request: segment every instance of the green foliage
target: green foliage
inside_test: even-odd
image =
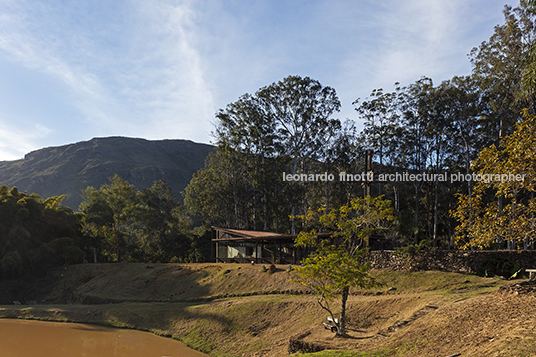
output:
[[[472,166],[476,174],[493,179],[481,180],[477,182],[471,195],[458,195],[458,207],[450,213],[458,220],[459,224],[456,228],[458,244],[463,248],[475,247],[484,248],[499,240],[509,241],[520,244],[529,244],[533,241],[536,231],[536,222],[534,217],[536,213],[536,199],[534,195],[536,188],[536,157],[533,152],[536,147],[536,116],[525,111],[525,119],[516,125],[514,133],[502,139],[499,149],[494,145],[481,151]],[[504,180],[494,175],[506,175]],[[499,199],[503,200],[499,206]]]
[[[536,32],[536,13],[522,2],[519,7],[504,6],[504,23],[495,27],[494,32],[488,41],[483,42],[472,50],[470,56],[473,67],[473,74],[479,84],[483,102],[487,109],[484,113],[486,117],[482,124],[487,127],[482,133],[489,138],[486,145],[499,142],[500,138],[511,133],[520,116],[522,109],[533,106],[533,94],[527,93],[523,88],[523,82],[526,89],[532,81],[530,77],[534,68],[530,58],[530,52]]]
[[[293,232],[295,228],[294,221],[288,222],[286,217],[295,215],[300,206],[305,208],[308,197],[318,196],[316,191],[322,184],[310,183],[306,184],[291,182],[282,179],[283,172],[295,174],[316,172],[320,167],[318,160],[326,158],[341,127],[339,120],[330,118],[340,107],[340,102],[333,88],[323,86],[317,81],[308,77],[288,76],[282,80],[261,88],[254,94],[246,94],[216,113],[217,125],[215,135],[218,146],[216,153],[207,159],[205,168],[196,173],[185,191],[185,204],[189,211],[205,224],[229,227]]]
[[[357,287],[365,289],[378,285],[375,279],[368,273],[371,265],[361,262],[366,251],[364,248],[372,234],[384,233],[393,229],[392,221],[394,221],[393,210],[389,201],[379,197],[374,198],[368,197],[353,199],[349,204],[327,213],[321,208],[315,211],[310,209],[306,215],[300,217],[309,226],[314,227],[307,231],[300,232],[295,240],[295,246],[300,247],[311,248],[315,251],[301,262],[302,266],[294,270],[294,282],[303,284],[314,291],[320,306],[329,312],[335,322],[334,313],[331,303],[335,298],[341,296],[341,310],[339,322],[336,322],[338,335],[345,335],[345,321],[346,301],[348,297],[350,287]],[[327,232],[330,234],[321,234],[317,232]]]
[[[520,263],[518,260],[506,257],[497,257],[484,261],[480,269],[481,275],[488,277],[498,275],[508,279],[515,279],[520,271],[521,269]]]
[[[3,278],[19,278],[23,271],[23,263],[22,259],[20,255],[17,251],[10,251],[4,255],[0,262],[0,266],[2,273]]]
[[[49,268],[63,264],[67,261],[80,263],[83,258],[83,253],[77,247],[81,238],[81,216],[67,207],[62,206],[61,202],[65,199],[65,195],[51,197],[46,199],[34,194],[20,193],[16,187],[10,189],[3,184],[0,188],[0,259],[1,263],[0,270],[4,278],[13,278],[22,276],[26,274],[43,274]],[[70,248],[52,249],[50,245],[57,239],[67,241]]]
[[[57,265],[70,264],[78,264],[82,262],[85,256],[84,252],[78,247],[73,239],[66,237],[61,237],[63,238],[58,238],[48,243],[48,247],[56,254],[58,261]]]
[[[431,246],[431,242],[428,240],[423,240],[416,244],[409,244],[405,246],[396,248],[397,253],[404,257],[412,257],[418,255],[425,252],[429,250]]]
[[[84,214],[84,231],[88,239],[85,249],[89,253],[95,249],[99,256],[99,261],[146,261],[150,260],[166,262],[172,260],[183,262],[196,262],[205,260],[198,247],[198,236],[192,231],[190,219],[184,214],[182,205],[176,201],[168,185],[163,180],[155,181],[151,187],[138,192],[133,185],[116,175],[110,179],[110,184],[103,185],[99,190],[89,187],[83,193],[84,200],[81,205],[81,210]]]

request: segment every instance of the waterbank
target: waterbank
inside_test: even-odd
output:
[[[498,287],[508,282],[497,278],[484,278],[473,275],[432,271],[420,272],[402,272],[378,271],[373,273],[385,283],[383,287],[367,292],[354,291],[349,301],[348,313],[351,339],[334,339],[332,333],[321,328],[327,314],[319,308],[313,296],[299,293],[301,288],[289,282],[288,266],[279,266],[276,273],[263,272],[261,266],[231,264],[209,265],[160,265],[149,268],[142,264],[118,264],[106,266],[85,266],[69,267],[71,275],[49,287],[44,297],[60,301],[67,295],[68,304],[0,306],[0,317],[78,322],[125,328],[134,328],[177,339],[194,349],[215,356],[287,356],[293,341],[299,341],[293,345],[352,351],[348,356],[409,356],[413,355],[428,356],[448,355],[463,351],[465,356],[489,355],[482,353],[482,346],[467,342],[464,335],[473,332],[501,335],[494,340],[496,348],[512,348],[507,336],[521,336],[523,341],[531,336],[515,318],[516,314],[536,314],[536,302],[532,296],[504,297],[496,293]],[[98,301],[123,302],[118,303],[80,304],[88,296],[96,297]],[[452,337],[445,339],[443,331],[448,331]],[[493,315],[494,323],[484,320]],[[520,348],[525,348],[523,343],[515,343]]]
[[[105,356],[124,357],[209,357],[207,355],[189,348],[183,343],[149,333],[136,330],[129,330],[85,324],[13,319],[0,319],[0,343],[2,356],[63,357]]]

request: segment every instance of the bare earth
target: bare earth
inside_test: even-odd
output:
[[[313,295],[303,294],[304,288],[290,282],[290,266],[279,266],[275,274],[264,273],[259,265],[220,264],[196,265],[130,263],[101,265],[88,264],[69,267],[64,280],[51,275],[32,299],[46,299],[45,305],[0,306],[0,317],[23,318],[93,323],[147,330],[181,340],[191,347],[214,356],[289,356],[290,341],[324,350],[319,356],[425,356],[444,357],[459,354],[463,356],[536,356],[536,285],[519,280],[509,282],[502,279],[436,271],[402,272],[379,271],[373,272],[384,285],[371,291],[354,291],[348,302],[349,338],[338,338],[321,326],[328,314],[319,308]],[[327,349],[348,351],[343,353],[327,353]],[[66,296],[70,304],[61,304]]]

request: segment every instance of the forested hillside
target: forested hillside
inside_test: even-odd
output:
[[[342,122],[336,116],[341,105],[335,89],[311,78],[292,75],[262,88],[252,94],[248,93],[218,112],[216,136],[217,151],[210,156],[204,169],[196,173],[186,190],[185,203],[190,213],[209,224],[238,228],[270,230],[295,234],[304,228],[297,218],[310,208],[324,207],[326,212],[349,203],[351,199],[369,193],[373,196],[383,196],[392,202],[396,213],[397,232],[392,244],[438,247],[445,249],[455,247],[530,247],[535,235],[534,172],[536,168],[534,156],[534,86],[536,82],[535,11],[533,5],[523,2],[516,8],[504,6],[505,23],[496,26],[492,36],[469,53],[473,69],[471,74],[455,76],[438,84],[426,77],[405,85],[396,82],[393,90],[374,89],[368,98],[354,100],[357,117],[365,126],[358,132],[353,121]],[[373,150],[371,176],[365,176],[365,151]],[[487,186],[474,187],[483,177],[494,178]],[[488,228],[485,242],[475,240],[482,232],[483,226]],[[508,183],[500,176],[488,175],[506,174]]]
[[[148,188],[157,180],[165,180],[172,190],[177,200],[181,198],[180,193],[186,186],[194,173],[202,167],[206,156],[214,149],[210,145],[195,143],[188,140],[169,140],[151,141],[143,139],[119,137],[95,138],[91,140],[63,146],[45,148],[29,153],[21,160],[0,162],[0,184],[17,187],[21,192],[36,193],[43,197],[55,196],[64,194],[68,196],[62,203],[77,212],[81,199],[81,191],[88,186],[99,187],[108,182],[108,178],[117,174],[139,189]]]

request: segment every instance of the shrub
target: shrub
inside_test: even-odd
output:
[[[20,255],[17,251],[11,251],[6,253],[0,262],[0,266],[2,271],[2,276],[5,278],[19,278],[23,270],[23,264],[22,259]]]

